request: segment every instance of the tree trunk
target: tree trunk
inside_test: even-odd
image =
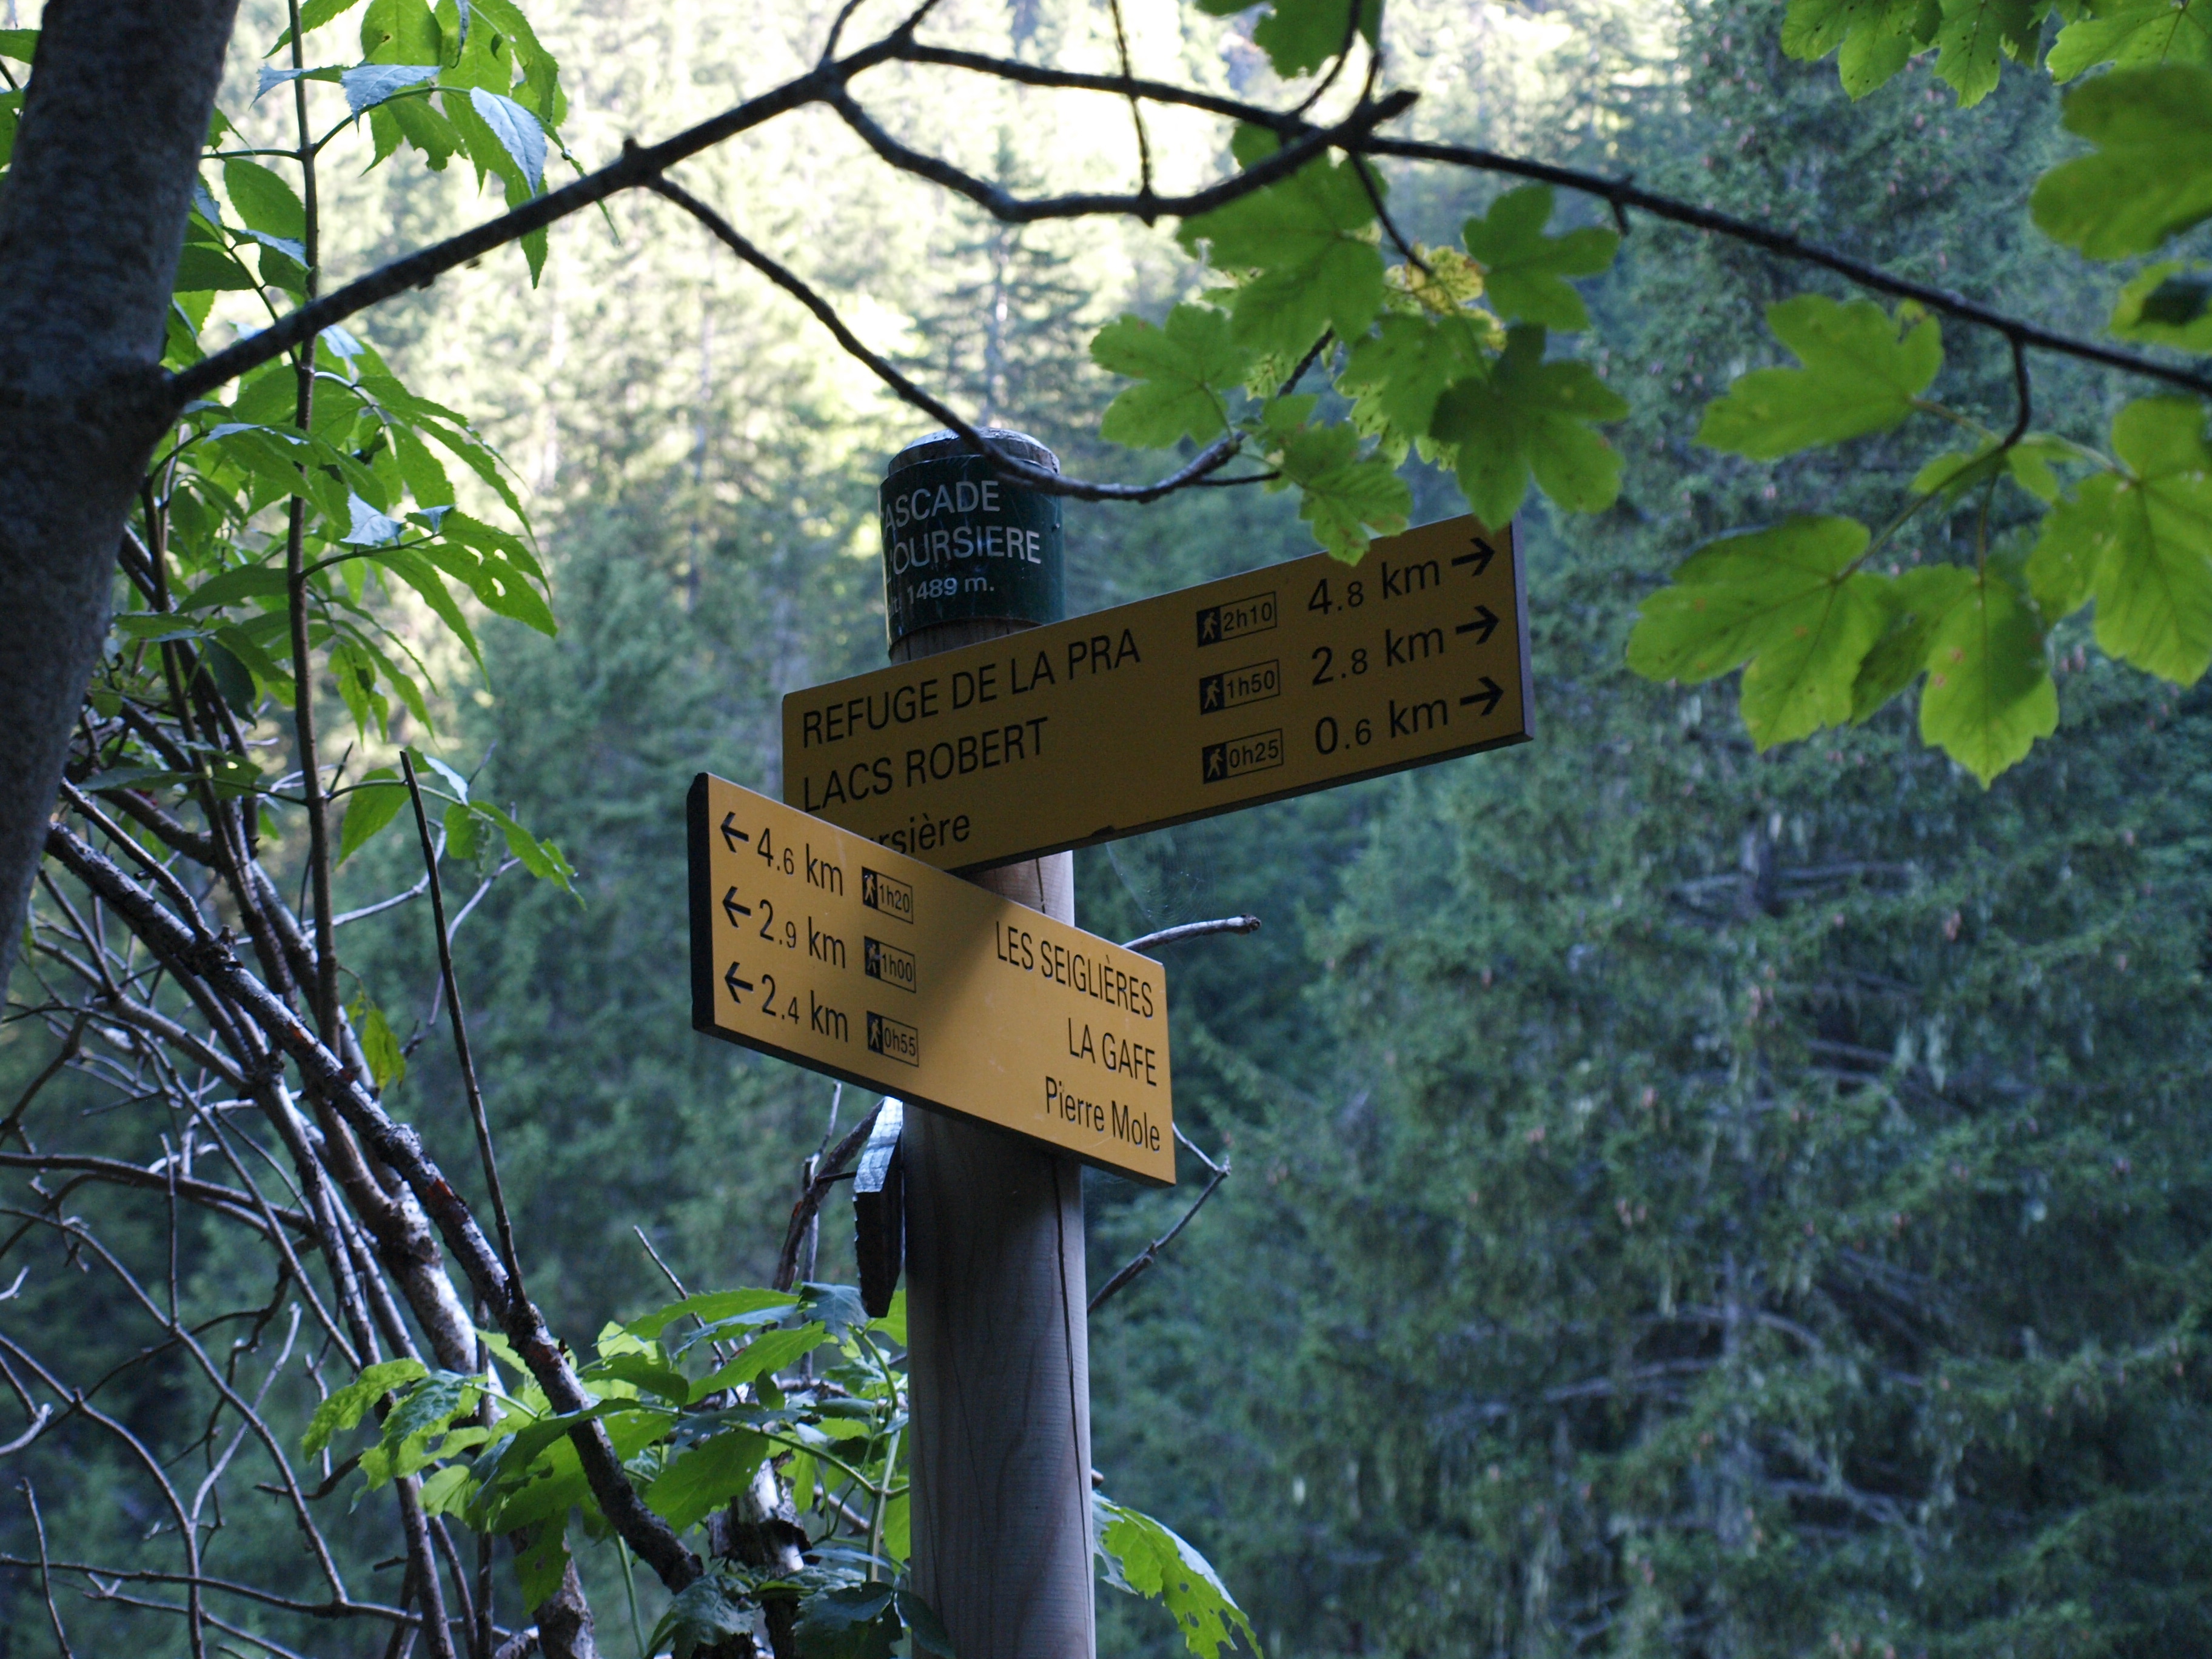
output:
[[[106,630],[114,555],[146,458],[173,410],[160,363],[171,286],[237,0],[52,0],[47,7],[11,168],[0,185],[0,985],[7,981],[69,738]]]

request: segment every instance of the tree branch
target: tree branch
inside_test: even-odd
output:
[[[428,1216],[557,1413],[580,1413],[591,1401],[538,1310],[513,1282],[468,1207],[427,1153],[416,1130],[387,1116],[356,1074],[241,964],[223,939],[202,943],[121,869],[58,823],[47,830],[46,852],[117,911],[144,942],[229,1000],[298,1066],[302,1077],[403,1182]],[[594,1419],[570,1431],[587,1481],[604,1513],[632,1548],[672,1589],[682,1589],[699,1576],[699,1563],[663,1520],[647,1508],[623,1468],[603,1425]]]
[[[150,1170],[121,1160],[88,1155],[0,1152],[0,1169],[66,1172],[140,1189],[167,1192],[172,1177],[162,1170]],[[216,1210],[261,1232],[267,1224],[249,1194],[204,1180],[178,1176],[173,1180],[177,1196]],[[270,1214],[311,1241],[318,1235],[313,1218],[299,1211],[271,1206]],[[51,1195],[58,1202],[63,1193]]]
[[[402,750],[403,769],[418,830],[431,900],[439,963],[458,1062],[461,1072],[482,1167],[492,1205],[501,1255],[517,1297],[526,1294],[514,1234],[499,1173],[481,1086],[473,1063],[453,958],[438,866],[438,849],[434,844],[410,753]]]
[[[1225,933],[1249,934],[1258,931],[1262,924],[1259,917],[1245,915],[1182,924],[1151,933],[1126,942],[1121,948],[1135,951],[1151,950],[1186,939]]]
[[[1601,198],[1620,210],[1631,209],[1752,246],[1786,258],[1830,270],[1858,286],[1920,303],[1933,310],[1994,330],[2021,346],[2094,362],[2212,396],[2212,376],[2046,330],[1945,289],[1893,275],[1876,265],[1802,240],[1790,233],[1638,188],[1627,180],[1467,146],[1376,137],[1355,147],[1365,154],[1433,161],[1552,184]]]
[[[1327,127],[1307,127],[1273,155],[1215,184],[1182,196],[1167,198],[1095,192],[1027,199],[898,142],[863,111],[841,82],[823,100],[888,164],[969,199],[1002,222],[1021,223],[1091,216],[1148,214],[1182,218],[1196,217],[1291,175],[1321,152],[1334,148],[1356,152],[1365,147],[1376,127],[1405,113],[1417,100],[1418,94],[1402,88],[1371,103],[1363,102],[1340,122]]]
[[[1184,1230],[1231,1173],[1231,1163],[1225,1158],[1216,1164],[1177,1129],[1175,1138],[1200,1160],[1211,1173],[1211,1180],[1176,1223],[1117,1271],[1090,1300],[1085,1313],[1093,1315],[1111,1297],[1158,1262],[1161,1254]],[[1218,931],[1250,931],[1225,927],[1220,923],[1192,924],[1193,928]],[[1257,926],[1255,918],[1236,918],[1231,921],[1248,921]]]
[[[1146,485],[1104,484],[1073,479],[1014,457],[992,445],[977,428],[859,341],[830,304],[799,277],[759,249],[716,212],[670,179],[655,177],[643,186],[687,210],[737,255],[807,307],[848,353],[863,363],[899,397],[958,434],[974,452],[989,458],[999,474],[1041,492],[1085,500],[1113,500],[1140,503],[1158,499],[1208,476],[1233,458],[1242,447],[1242,435],[1231,433],[1209,445],[1188,464],[1155,483]]]

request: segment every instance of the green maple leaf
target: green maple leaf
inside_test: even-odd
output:
[[[1941,493],[1954,500],[2000,472],[2004,473],[2034,497],[2049,504],[2058,497],[2059,485],[2051,466],[2056,463],[2080,459],[2074,447],[2047,434],[2028,434],[2008,447],[1991,439],[1972,451],[1952,451],[1940,454],[1923,465],[1909,486],[1912,495],[1922,495]]]
[[[1457,476],[1472,510],[1486,525],[1503,525],[1511,519],[1525,496],[1531,477],[1553,500],[1574,511],[1601,512],[1619,496],[1620,458],[1591,427],[1626,416],[1629,405],[1584,363],[1572,360],[1544,360],[1545,330],[1519,325],[1509,331],[1507,349],[1486,374],[1462,379],[1448,388],[1437,401],[1429,435],[1455,448]]]
[[[1262,1652],[1255,1631],[1212,1566],[1188,1543],[1152,1517],[1093,1494],[1094,1550],[1103,1559],[1109,1582],[1120,1588],[1163,1601],[1174,1618],[1188,1652],[1196,1659],[1215,1659],[1240,1636],[1255,1656]]]
[[[2110,260],[2153,250],[2164,240],[2212,216],[2212,70],[2170,63],[2153,68],[2115,70],[2070,92],[2064,101],[2064,125],[2098,146],[2096,153],[2064,162],[2043,175],[2030,198],[2033,221],[2046,234],[2095,258]]]
[[[1936,627],[1974,584],[1972,574],[1958,566],[1939,565],[1905,571],[1895,578],[1872,578],[1880,584],[1872,590],[1886,611],[1887,629],[1863,660],[1852,687],[1851,723],[1863,724],[1923,673]]]
[[[2125,471],[2096,476],[2050,514],[2027,567],[2030,586],[2045,617],[2054,620],[2094,598],[2097,643],[2105,653],[2179,684],[2194,684],[2212,663],[2212,451],[2204,440],[2204,407],[2191,399],[2153,398],[2127,404],[2112,423],[2112,445]]]
[[[2039,44],[2039,21],[2050,8],[2050,0],[1942,0],[1942,16],[1935,40],[1938,50],[1936,76],[1955,89],[1961,108],[1977,104],[1997,85],[2003,57],[2032,63]]]
[[[1252,41],[1267,53],[1277,74],[1287,79],[1314,72],[1335,58],[1345,47],[1351,0],[1275,0],[1269,11],[1253,28]],[[1372,46],[1379,40],[1382,0],[1360,0],[1358,32]],[[1200,0],[1200,9],[1214,15],[1233,15],[1250,9],[1250,0]]]
[[[1966,586],[1932,628],[1926,659],[1927,679],[1920,701],[1920,730],[1923,741],[1942,749],[1987,786],[2002,772],[2025,757],[2035,739],[2056,731],[2058,708],[2035,611],[1993,567],[1978,573],[1962,572]]]
[[[1285,483],[1301,490],[1300,516],[1310,523],[1319,543],[1338,558],[1356,563],[1376,534],[1394,534],[1406,527],[1412,504],[1411,491],[1387,459],[1376,454],[1361,455],[1358,433],[1350,426],[1309,426],[1302,423],[1316,400],[1308,396],[1278,399],[1267,413],[1266,428],[1273,439],[1273,459]]]
[[[2212,268],[2194,261],[2162,261],[2148,266],[2123,287],[2107,327],[2118,337],[2167,345],[2197,355],[2212,355]]]
[[[2045,63],[2054,80],[2066,82],[2106,61],[2126,69],[2167,63],[2204,64],[2212,62],[2212,12],[2202,0],[2108,0],[2090,14],[2070,22],[2057,35]]]
[[[1101,434],[1110,441],[1140,447],[1169,447],[1186,435],[1203,444],[1226,430],[1225,392],[1242,383],[1252,355],[1232,340],[1229,316],[1209,307],[1181,303],[1170,312],[1164,328],[1127,313],[1099,331],[1091,346],[1092,359],[1108,370],[1140,381],[1119,393],[1101,418]]]
[[[1915,399],[1932,381],[1943,362],[1939,325],[1931,318],[1915,318],[1904,307],[1895,322],[1871,301],[1841,302],[1808,294],[1770,305],[1765,315],[1772,332],[1800,359],[1802,368],[1757,369],[1735,380],[1727,394],[1707,407],[1698,435],[1700,442],[1721,450],[1765,460],[1898,426],[1913,410]]]
[[[1552,189],[1539,185],[1516,189],[1498,198],[1484,218],[1467,221],[1462,235],[1467,249],[1484,268],[1485,293],[1500,315],[1566,331],[1588,328],[1590,320],[1581,296],[1564,278],[1596,275],[1609,268],[1620,240],[1615,231],[1588,227],[1554,237],[1543,234],[1553,208]]]
[[[1327,327],[1349,341],[1362,334],[1384,301],[1383,261],[1374,238],[1374,207],[1349,158],[1339,164],[1318,157],[1286,179],[1183,223],[1177,238],[1193,253],[1206,241],[1216,267],[1249,270],[1255,273],[1234,290],[1231,302],[1234,337],[1256,350],[1301,356]]]
[[[1469,319],[1385,315],[1376,331],[1355,342],[1336,385],[1354,398],[1354,423],[1370,431],[1386,432],[1403,441],[1428,434],[1438,398],[1453,381],[1480,372],[1487,363],[1483,327]]]
[[[1850,720],[1860,665],[1891,621],[1878,581],[1855,568],[1869,540],[1865,526],[1845,518],[1799,516],[1770,528],[1725,537],[1697,552],[1677,570],[1674,583],[1648,598],[1629,641],[1627,660],[1633,671],[1659,680],[1704,681],[1742,666],[1741,709],[1747,727],[1761,750]]]
[[[1838,52],[1840,79],[1848,96],[1863,98],[1899,72],[1916,51],[1933,43],[1940,15],[1936,0],[1790,0],[1780,37],[1784,52],[1808,62]]]

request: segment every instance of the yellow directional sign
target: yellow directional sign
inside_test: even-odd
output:
[[[936,866],[965,871],[1128,835],[1529,738],[1526,602],[1514,538],[1462,517],[1379,541],[1356,568],[1321,554],[789,695],[783,702],[784,797],[792,805]]]
[[[688,797],[691,972],[694,1029],[914,1102],[998,1125],[1144,1182],[1172,1186],[1175,1171],[1166,990],[1160,964],[741,787],[701,774]]]

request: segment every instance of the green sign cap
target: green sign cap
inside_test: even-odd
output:
[[[991,619],[1042,624],[1059,621],[1066,614],[1061,498],[1005,479],[955,433],[942,431],[915,440],[893,458],[879,492],[888,642],[892,646],[915,630],[955,620]],[[1057,473],[1058,459],[1046,446],[1019,432],[986,428],[981,435],[1007,454]]]

